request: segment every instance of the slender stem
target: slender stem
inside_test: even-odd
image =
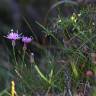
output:
[[[42,79],[49,83],[50,84],[49,80],[48,80],[40,70],[38,66],[35,64],[35,66],[34,66],[36,70]]]
[[[25,52],[26,51],[23,51],[22,63],[23,62],[24,64]]]
[[[25,57],[25,50],[23,50],[22,62],[22,67],[21,68],[23,71],[23,65],[25,65],[25,59],[24,61]]]
[[[23,47],[23,51],[22,62],[22,68],[23,70],[23,65],[25,65],[24,58],[25,60],[25,54],[27,47],[27,45],[25,43]]]
[[[36,70],[42,79],[46,81],[50,86],[47,88],[50,89],[53,85],[53,87],[58,88],[58,86],[56,86],[53,82],[49,82],[51,81],[47,78],[45,76],[40,70],[38,66],[35,64],[35,66],[34,66]]]
[[[17,63],[15,51],[15,41],[12,41],[13,53],[15,63],[17,66]]]

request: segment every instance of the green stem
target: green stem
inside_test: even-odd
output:
[[[23,70],[23,66],[24,64],[26,68],[25,59],[25,54],[27,47],[27,45],[25,43],[23,47],[23,51],[22,62],[22,68]]]
[[[58,88],[58,86],[56,86],[53,82],[51,78],[48,80],[40,70],[38,66],[35,64],[35,66],[34,66],[36,70],[42,79],[45,80],[49,85],[50,83],[50,87],[52,87],[52,86],[56,88]],[[53,74],[52,72],[51,75]],[[51,79],[51,80],[50,81],[50,79]]]
[[[15,51],[15,46],[13,46],[13,54],[15,63],[17,66],[17,63]]]
[[[25,51],[24,49],[22,59],[22,63],[24,64],[25,55]]]
[[[35,66],[34,66],[36,70],[42,79],[49,83],[50,84],[49,80],[48,80],[40,70],[38,66],[35,64]]]

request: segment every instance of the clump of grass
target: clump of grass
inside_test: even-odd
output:
[[[13,53],[12,57],[13,55],[12,66],[13,68],[11,73],[15,76],[11,79],[13,80],[14,79],[16,94],[11,93],[9,89],[7,93],[5,90],[1,94],[5,93],[4,92],[9,94],[8,96],[23,96],[21,95],[30,96],[37,96],[39,93],[42,96],[48,95],[49,93],[54,95],[61,94],[64,96],[69,95],[67,96],[79,95],[81,94],[86,95],[91,94],[89,95],[96,96],[93,94],[96,94],[94,90],[96,81],[95,83],[95,77],[96,73],[95,68],[96,70],[95,58],[94,60],[96,53],[96,43],[95,36],[96,38],[95,29],[95,23],[92,17],[90,17],[90,10],[85,9],[87,10],[80,10],[80,12],[74,13],[70,16],[66,17],[58,16],[60,17],[55,20],[57,20],[55,23],[57,27],[56,31],[52,26],[48,28],[46,28],[42,25],[37,22],[37,23],[42,29],[45,35],[45,41],[48,40],[48,44],[44,45],[41,45],[33,39],[29,37],[23,37],[17,33],[15,34],[15,33],[7,36],[8,39],[11,39],[12,43]],[[32,46],[33,45],[37,48],[41,54],[41,58],[38,58],[38,62],[35,60],[37,59],[36,55],[34,51],[32,53],[28,46],[28,45]],[[18,42],[17,39],[22,40],[23,42],[23,47],[20,49],[16,50],[16,43]],[[16,34],[15,39],[13,37],[15,36],[12,36]]]

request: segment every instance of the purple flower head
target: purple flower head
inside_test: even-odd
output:
[[[30,43],[32,40],[32,38],[30,37],[22,37],[22,42],[24,42],[26,44]]]
[[[17,40],[21,38],[19,34],[17,33],[19,32],[15,33],[17,32],[13,32],[13,30],[10,31],[12,32],[8,34],[6,38],[10,39],[11,40]]]

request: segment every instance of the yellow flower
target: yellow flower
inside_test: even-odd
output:
[[[70,18],[75,24],[77,20],[77,17],[75,13],[73,13],[73,14]]]
[[[15,83],[12,79],[11,84],[11,96],[15,96]]]

